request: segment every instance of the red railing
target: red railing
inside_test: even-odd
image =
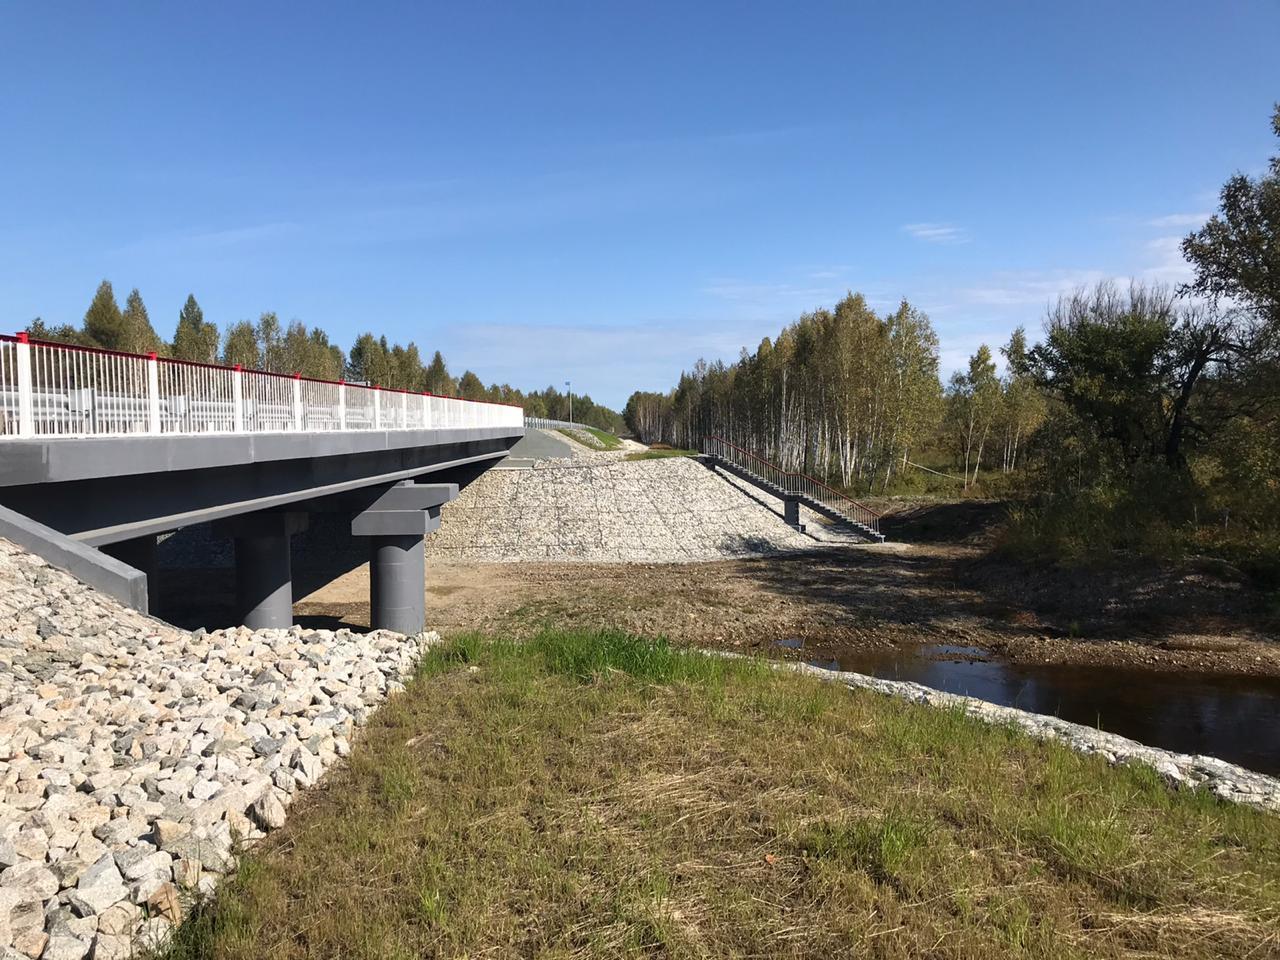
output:
[[[768,460],[721,437],[708,437],[703,439],[703,452],[735,465],[776,488],[782,493],[808,498],[878,535],[879,531],[880,514],[863,504],[808,475],[786,470]]]

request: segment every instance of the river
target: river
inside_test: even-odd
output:
[[[1125,736],[1142,743],[1188,754],[1208,754],[1262,773],[1280,776],[1280,679],[1140,670],[1104,666],[1022,665],[1003,661],[980,648],[930,645],[913,648],[825,651],[818,647],[805,647],[799,655],[818,666],[861,673],[887,679],[913,681],[929,687],[1060,718]],[[784,641],[782,646],[799,651],[799,641]]]

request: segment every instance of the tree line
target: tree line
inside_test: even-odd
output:
[[[865,492],[901,488],[924,459],[961,486],[1013,496],[1020,504],[1021,529],[1030,539],[1068,553],[1092,544],[1162,550],[1190,536],[1244,536],[1255,559],[1266,553],[1280,578],[1280,156],[1261,177],[1233,176],[1221,191],[1219,211],[1181,244],[1195,278],[1183,286],[1102,283],[1062,295],[1045,313],[1040,342],[1030,343],[1025,327],[1018,327],[1000,349],[1003,373],[990,346],[983,345],[944,384],[939,376],[938,340],[927,316],[907,302],[880,316],[855,292],[833,307],[807,313],[733,364],[699,362],[667,393],[636,392],[623,410],[628,425],[640,439],[696,448],[705,436],[720,435],[778,463]],[[1280,104],[1272,126],[1280,137]]]
[[[477,374],[468,369],[455,378],[439,350],[425,361],[416,343],[389,343],[386,337],[362,332],[346,352],[323,330],[295,320],[283,324],[275,312],[263,312],[257,321],[241,320],[222,329],[206,318],[194,295],[189,295],[178,316],[172,339],[165,341],[154,328],[138,288],[132,289],[121,310],[109,280],[102,280],[79,326],[68,324],[50,326],[38,317],[28,326],[28,334],[35,339],[192,361],[322,379],[375,384],[382,387],[523,406],[529,416],[569,420],[569,398],[552,387],[526,393],[506,383],[485,385]],[[573,396],[574,420],[616,433],[624,427],[619,413],[593,402],[588,395]]]

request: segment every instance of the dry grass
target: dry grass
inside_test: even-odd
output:
[[[411,688],[380,711],[349,761],[295,806],[288,825],[252,852],[215,901],[183,927],[171,958],[196,957],[972,957],[1263,957],[1280,955],[1280,821],[1203,795],[1172,793],[1145,769],[1120,769],[943,711],[929,710],[740,662],[684,653],[616,634],[544,634],[523,645],[463,636],[429,655]]]

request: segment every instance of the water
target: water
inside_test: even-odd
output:
[[[1280,679],[1149,671],[1105,666],[1020,665],[1001,661],[978,647],[935,645],[884,650],[818,652],[810,662],[822,667],[853,671],[888,679],[913,681],[933,688],[1061,718],[1126,736],[1142,743],[1183,753],[1215,756],[1259,772],[1280,776]]]

